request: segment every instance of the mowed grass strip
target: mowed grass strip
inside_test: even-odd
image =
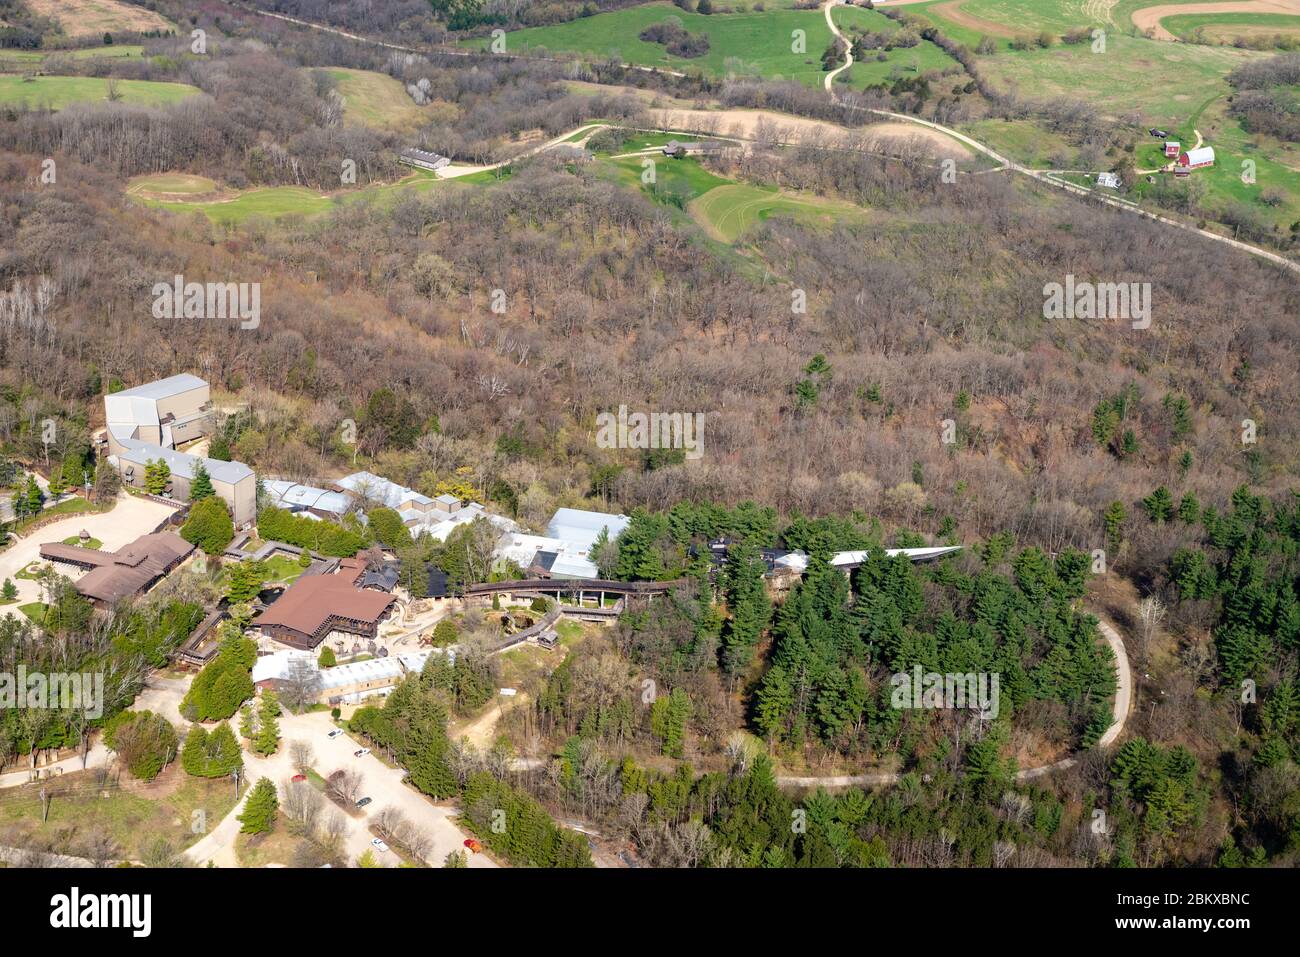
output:
[[[583,54],[599,58],[616,57],[627,63],[679,71],[698,70],[713,77],[734,73],[793,79],[815,86],[821,83],[820,56],[832,39],[821,10],[781,10],[752,13],[702,15],[685,12],[670,3],[651,3],[544,27],[528,28],[506,34],[507,52],[540,51]],[[708,34],[711,49],[702,57],[684,58],[668,54],[664,45],[640,40],[639,35],[647,27],[675,16],[690,34]],[[796,30],[803,31],[804,53],[793,52]],[[462,44],[482,49],[489,49],[490,39],[473,39]]]
[[[15,75],[0,75],[0,104],[42,109],[60,110],[74,103],[108,103],[109,83],[106,78],[63,76],[46,76],[31,78]],[[121,79],[115,81],[121,103],[151,106],[167,105],[201,93],[198,89],[187,84],[168,82]]]
[[[1208,38],[1226,42],[1237,37],[1252,37],[1277,35],[1294,36],[1300,33],[1300,16],[1280,14],[1218,13],[1214,14],[1188,14],[1165,17],[1162,22],[1169,32],[1183,39],[1187,39],[1198,29]]]

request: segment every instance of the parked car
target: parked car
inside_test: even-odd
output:
[[[328,734],[328,738],[333,739],[344,733],[343,729],[338,728],[331,730]]]
[[[291,781],[293,783],[304,782],[308,779],[305,774],[296,774],[292,776]]]
[[[356,802],[355,807],[362,808],[371,803],[372,803],[372,798],[367,796],[360,799]]]
[[[380,838],[372,838],[371,844],[377,849],[382,852],[386,852],[389,850],[389,846]]]
[[[369,748],[361,748],[354,752],[354,757],[359,757],[364,756],[371,753]]]
[[[472,838],[464,840],[464,846],[475,853],[481,852],[482,846],[480,842]]]

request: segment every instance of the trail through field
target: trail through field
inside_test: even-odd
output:
[[[1163,4],[1139,9],[1132,14],[1133,23],[1141,32],[1151,28],[1155,39],[1171,41],[1178,39],[1164,27],[1161,22],[1164,18],[1177,15],[1189,15],[1223,13],[1287,14],[1300,16],[1300,0],[1229,0],[1229,2],[1178,4]]]

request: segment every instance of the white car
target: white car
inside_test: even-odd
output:
[[[371,752],[369,748],[361,748],[354,752],[354,757],[361,757],[370,754]]]
[[[379,850],[381,852],[385,852],[389,851],[389,847],[381,838],[373,838],[371,842],[372,846]]]
[[[343,734],[344,730],[340,728],[332,729],[328,734],[328,738],[333,739]]]

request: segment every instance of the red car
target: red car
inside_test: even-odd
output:
[[[302,774],[296,774],[291,778],[291,782],[295,783],[299,782],[303,782],[307,780],[306,775]]]
[[[464,840],[464,846],[475,853],[479,853],[482,849],[480,842],[472,838]]]

